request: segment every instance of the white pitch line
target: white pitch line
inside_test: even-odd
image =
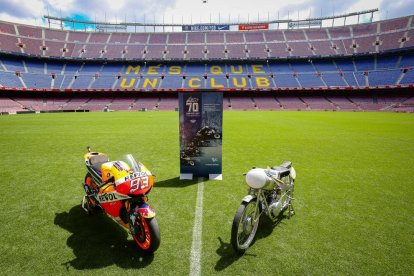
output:
[[[196,203],[195,215],[192,240],[192,245],[190,255],[190,269],[189,276],[197,276],[201,275],[201,264],[202,242],[202,229],[203,197],[204,185],[203,178],[199,178],[198,183],[198,187]]]

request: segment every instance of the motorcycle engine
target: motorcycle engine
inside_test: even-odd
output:
[[[279,215],[282,210],[282,205],[280,199],[280,190],[281,189],[277,188],[267,197],[268,201],[269,208],[271,215],[272,213],[273,218],[275,218]]]

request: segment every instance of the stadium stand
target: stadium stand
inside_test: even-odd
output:
[[[197,55],[189,55],[189,58],[209,60],[216,59],[251,58],[245,54],[247,49],[256,53],[252,58],[285,57],[294,56],[315,56],[324,55],[370,53],[413,46],[414,40],[414,34],[413,27],[407,24],[412,20],[412,16],[371,23],[339,27],[317,29],[259,31],[255,32],[214,32],[206,33],[200,32],[178,33],[101,33],[54,30],[4,22],[0,22],[1,33],[0,38],[2,42],[1,49],[3,51],[43,56],[60,56],[59,53],[65,53],[66,57],[76,57],[117,59],[122,58],[123,50],[131,52],[128,58],[136,59],[153,58],[160,60],[170,60],[162,50],[172,45],[178,46],[183,52],[185,47],[189,47],[196,51]],[[226,46],[227,55],[218,55],[214,56],[200,55],[199,49],[216,52],[217,46]],[[138,44],[145,45],[145,51],[152,54],[145,58],[140,51],[134,51],[134,47]],[[111,55],[101,55],[109,46],[112,48]],[[270,56],[263,55],[261,49],[269,49]]]
[[[102,63],[70,60],[62,61],[41,61],[25,58],[13,59],[9,57],[0,57],[0,71],[2,76],[0,84],[5,87],[10,87],[34,89],[78,89],[83,90],[92,89],[127,89],[134,88],[147,90],[160,88],[165,89],[190,88],[221,88],[225,89],[236,88],[268,88],[273,89],[294,87],[299,88],[360,87],[371,86],[375,87],[403,85],[413,85],[413,76],[414,58],[412,53],[401,53],[401,54],[365,56],[361,57],[309,61],[303,60],[257,62],[241,64],[217,63],[213,65],[206,63],[176,64],[175,65],[156,63]]]
[[[273,110],[287,109],[308,110],[411,110],[410,95],[391,95],[387,98],[376,99],[376,90],[397,91],[412,88],[414,84],[414,37],[413,16],[370,23],[317,29],[281,30],[265,30],[244,32],[226,31],[215,32],[149,33],[113,33],[83,32],[49,29],[0,21],[0,90],[8,92],[0,95],[0,112],[28,110],[44,111],[57,110],[173,110],[177,107],[175,94],[163,94],[163,92],[191,91],[203,89],[227,92],[246,91],[241,95],[227,97],[228,104],[227,108],[235,110],[252,110],[256,109]],[[44,92],[45,98],[40,102],[30,96],[25,100],[17,91],[28,91]],[[359,91],[364,94],[367,89],[373,94],[353,98],[346,95],[338,95],[336,91]],[[140,92],[158,92],[157,96],[140,94],[134,99],[122,93],[127,91]],[[48,94],[52,92],[64,91],[71,94],[55,98]],[[278,91],[302,91],[292,95],[280,95]],[[308,91],[325,91],[319,94],[305,95],[299,94]],[[119,96],[92,93],[110,92],[117,92]],[[261,91],[264,95],[248,94],[253,91]],[[21,98],[9,96],[11,90]]]

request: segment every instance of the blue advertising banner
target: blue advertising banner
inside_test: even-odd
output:
[[[294,28],[309,27],[316,27],[321,28],[322,26],[322,20],[311,20],[309,21],[305,21],[293,22],[289,22],[288,24],[288,28],[290,29]]]
[[[228,25],[183,25],[182,27],[182,31],[219,31],[230,30],[230,26]]]
[[[222,135],[223,99],[222,93],[206,92],[202,93],[179,93],[179,103],[180,155],[180,179],[191,179],[195,176],[204,177],[211,179],[221,180],[222,174]]]

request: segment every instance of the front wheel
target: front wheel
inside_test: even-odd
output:
[[[160,244],[160,233],[157,221],[155,217],[151,218],[147,218],[136,216],[135,221],[131,228],[131,233],[133,237],[135,242],[137,243],[140,248],[146,252],[151,253],[155,252],[158,248]]]
[[[251,245],[254,239],[259,223],[259,217],[260,215],[258,206],[256,198],[254,198],[248,202],[242,202],[237,211],[233,221],[231,236],[231,243],[234,249],[238,253],[243,254],[247,248]]]

